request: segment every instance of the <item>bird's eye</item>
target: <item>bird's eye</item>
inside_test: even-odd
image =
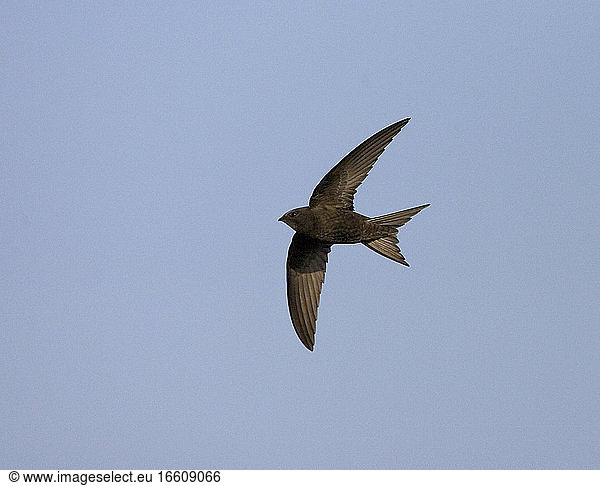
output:
[[[298,211],[292,211],[290,214],[291,217],[296,217],[298,215]]]

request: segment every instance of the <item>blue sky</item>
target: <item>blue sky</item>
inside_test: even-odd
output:
[[[157,3],[3,2],[1,10],[2,126],[0,197],[0,366],[0,455],[3,468],[600,468],[600,433],[599,164],[599,8],[595,2],[544,2],[481,4],[471,2]],[[319,311],[315,352],[308,352],[293,333],[285,298],[285,259],[292,231],[276,219],[290,208],[305,205],[316,183],[341,157],[377,130],[408,115],[413,119],[393,141],[356,194],[356,210],[369,216],[432,203],[399,232],[400,246],[411,267],[407,269],[358,245],[332,248]]]

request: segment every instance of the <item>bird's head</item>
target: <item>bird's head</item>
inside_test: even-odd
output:
[[[310,207],[299,207],[291,210],[287,212],[281,217],[277,220],[283,222],[289,226],[296,231],[300,230],[305,226],[307,221],[309,218]]]

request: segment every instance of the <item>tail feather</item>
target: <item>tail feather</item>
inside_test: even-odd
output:
[[[407,223],[414,216],[423,209],[429,206],[431,204],[426,204],[421,206],[392,213],[376,217],[370,218],[370,221],[380,224],[388,226],[392,226],[397,228]]]
[[[406,266],[409,266],[397,245],[399,240],[394,236],[392,235],[370,241],[363,242],[364,245],[383,256],[391,259]]]
[[[363,241],[363,244],[372,250],[386,257],[406,266],[409,266],[401,252],[398,246],[398,240],[395,235],[389,235],[370,241]],[[397,228],[407,223],[415,215],[423,209],[429,206],[429,204],[392,213],[376,217],[370,218],[369,221],[382,225]]]

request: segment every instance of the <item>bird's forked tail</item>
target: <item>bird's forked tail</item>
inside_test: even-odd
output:
[[[401,252],[398,246],[398,240],[395,235],[389,235],[372,241],[362,242],[365,246],[382,255],[406,266],[409,266]],[[429,206],[429,204],[392,213],[371,218],[368,220],[381,225],[397,228],[407,223],[415,215],[423,209]]]

